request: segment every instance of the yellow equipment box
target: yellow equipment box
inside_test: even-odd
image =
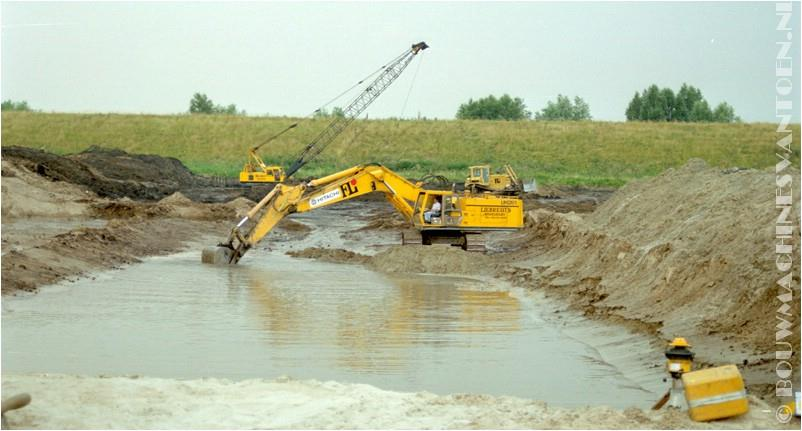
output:
[[[748,412],[748,402],[743,380],[735,364],[718,367],[689,372],[682,374],[682,380],[691,419],[695,421],[707,421],[740,415]]]

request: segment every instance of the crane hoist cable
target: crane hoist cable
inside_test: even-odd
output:
[[[420,61],[419,61],[414,73],[406,96],[402,108],[400,116],[399,114],[399,119],[403,118],[408,102],[416,81],[417,76],[422,64],[423,57],[422,56]]]
[[[335,117],[330,124],[317,135],[300,153],[297,159],[286,173],[286,178],[290,178],[292,175],[317,156],[338,136],[342,133],[349,124],[360,114],[391,84],[396,80],[412,60],[419,52],[428,48],[426,42],[419,42],[411,47],[382,67],[381,71],[360,94],[350,101],[348,105],[343,109],[343,115]],[[338,98],[342,96],[343,92]]]
[[[410,51],[416,51],[411,55],[415,55],[419,51],[429,47],[424,42],[413,45],[412,50],[406,50],[401,54],[395,57],[391,60],[385,63],[380,67],[361,79],[356,83],[336,96],[320,106],[309,114],[301,121],[297,121],[291,124],[279,132],[269,137],[259,144],[250,149],[251,154],[255,154],[258,149],[286,133],[295,128],[302,122],[314,117],[314,115],[322,111],[327,106],[339,99],[379,73],[387,70],[392,65],[396,64],[402,59],[410,55]],[[298,158],[300,160],[312,144],[308,144]],[[355,102],[356,98],[349,102],[349,106]],[[308,158],[304,164],[312,159]],[[287,178],[292,174],[287,174]],[[318,151],[315,156],[320,153]]]

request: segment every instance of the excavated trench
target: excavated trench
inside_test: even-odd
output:
[[[58,373],[88,375],[137,375],[172,378],[220,377],[234,379],[287,377],[370,384],[388,390],[509,395],[543,400],[558,406],[600,405],[647,408],[663,391],[661,355],[648,347],[648,340],[615,326],[602,326],[560,309],[558,305],[537,294],[516,289],[501,281],[460,275],[382,274],[360,265],[331,263],[290,257],[285,252],[312,247],[340,247],[368,255],[395,239],[389,231],[351,239],[345,233],[364,225],[364,207],[354,203],[294,218],[313,228],[306,236],[276,233],[247,255],[240,265],[228,267],[200,265],[199,250],[214,238],[181,253],[147,259],[142,263],[43,289],[36,295],[7,298],[3,301],[2,369],[12,373]]]

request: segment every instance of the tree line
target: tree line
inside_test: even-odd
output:
[[[29,106],[27,101],[22,101],[16,102],[10,99],[2,101],[2,108],[1,106],[2,111],[30,111],[32,110]]]
[[[191,114],[213,114],[236,115],[247,115],[244,110],[238,110],[236,104],[222,105],[216,105],[206,94],[200,93],[195,93],[190,101],[189,112]]]
[[[642,92],[636,92],[625,112],[628,121],[668,121],[691,122],[741,122],[740,118],[736,115],[733,107],[725,102],[721,102],[713,110],[698,88],[684,83],[676,94],[669,88],[661,88],[653,84]],[[471,99],[460,105],[456,114],[456,119],[515,120],[527,120],[533,118],[537,120],[558,121],[562,120],[573,121],[592,120],[589,104],[577,95],[572,99],[559,93],[555,101],[548,101],[544,108],[532,115],[522,99],[505,94],[499,98],[492,95],[477,100]]]
[[[654,84],[641,92],[636,92],[629,104],[625,113],[628,121],[722,122],[726,123],[741,122],[740,118],[735,115],[734,108],[726,102],[722,102],[712,109],[700,90],[684,83],[676,94],[669,88],[660,88]]]
[[[498,98],[492,95],[476,100],[471,99],[467,102],[460,105],[456,115],[456,119],[516,120],[526,120],[532,118],[532,114],[527,108],[523,100],[518,97],[513,98],[506,93]],[[566,96],[558,95],[556,101],[549,101],[546,107],[534,114],[534,118],[538,120],[591,120],[589,105],[579,96],[574,97],[573,101]]]

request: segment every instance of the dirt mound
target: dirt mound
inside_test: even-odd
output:
[[[312,247],[303,250],[297,251],[292,250],[285,253],[288,255],[294,257],[316,259],[329,262],[340,263],[365,263],[371,260],[369,256],[364,255],[347,250],[339,249],[329,249],[316,247]]]
[[[10,251],[4,254],[2,260],[2,293],[6,294],[18,291],[35,291],[38,286],[57,282],[64,279],[100,269],[138,262],[140,257],[167,254],[179,250],[187,240],[196,240],[199,234],[213,232],[217,233],[225,231],[223,226],[214,223],[171,219],[139,219],[134,222],[127,220],[113,220],[104,228],[79,228],[66,233],[58,234],[36,246],[22,251]]]
[[[157,184],[172,185],[177,189],[183,186],[193,186],[207,181],[194,175],[176,158],[152,155],[130,154],[118,149],[110,149],[93,146],[82,152],[68,156],[66,158],[80,163],[106,178],[121,181],[131,181]]]
[[[173,158],[150,155],[129,154],[121,150],[115,150],[93,147],[81,153],[61,156],[30,148],[11,146],[2,148],[3,160],[10,160],[34,173],[52,181],[57,181],[74,184],[92,191],[101,197],[116,199],[127,197],[137,200],[154,201],[162,199],[180,191],[185,196],[194,201],[216,203],[224,202],[246,195],[254,199],[260,199],[269,191],[270,187],[241,187],[217,184],[209,178],[192,174],[179,160]]]
[[[237,198],[223,204],[227,208],[232,211],[232,213],[237,220],[238,220],[245,216],[256,203],[249,199],[242,197]]]
[[[121,219],[137,217],[143,217],[148,218],[162,216],[166,216],[169,211],[167,208],[151,204],[146,204],[130,201],[126,202],[122,201],[112,201],[108,202],[96,203],[91,206],[93,217],[112,219]]]
[[[180,192],[175,192],[169,196],[160,200],[158,204],[165,205],[190,205],[194,203],[191,199],[188,198]]]
[[[665,338],[680,335],[701,337],[719,333],[726,340],[737,341],[767,352],[774,350],[775,316],[781,289],[776,283],[780,275],[774,265],[775,224],[778,212],[775,207],[774,172],[710,168],[696,159],[679,169],[670,169],[658,177],[629,183],[586,218],[541,211],[531,213],[531,240],[522,256],[543,263],[539,275],[541,283],[561,291],[590,314],[611,314],[656,325]],[[793,277],[794,299],[799,297],[799,266],[796,260]],[[796,324],[792,337],[795,351],[799,350],[799,328]],[[799,309],[792,306],[790,321],[799,322]],[[792,241],[798,250],[800,240],[795,236]],[[800,214],[797,201],[793,214]]]
[[[2,147],[2,155],[4,159],[9,158],[15,159],[29,170],[53,181],[59,181],[79,185],[92,191],[101,197],[116,198],[128,197],[140,200],[156,200],[168,195],[177,190],[177,184],[169,182],[140,182],[129,180],[120,180],[109,178],[94,170],[79,161],[38,150],[21,147]]]
[[[79,186],[65,183],[54,183],[12,163],[4,159],[2,163],[2,217],[16,218],[37,217],[54,217],[54,218],[87,216],[91,213],[90,204],[98,199],[96,195]]]
[[[422,246],[407,245],[403,246],[393,246],[374,255],[367,265],[375,270],[389,273],[402,272],[407,272],[441,274],[466,274],[490,276],[495,275],[499,267],[495,260],[490,256],[478,253],[470,253],[449,245],[440,245]]]

